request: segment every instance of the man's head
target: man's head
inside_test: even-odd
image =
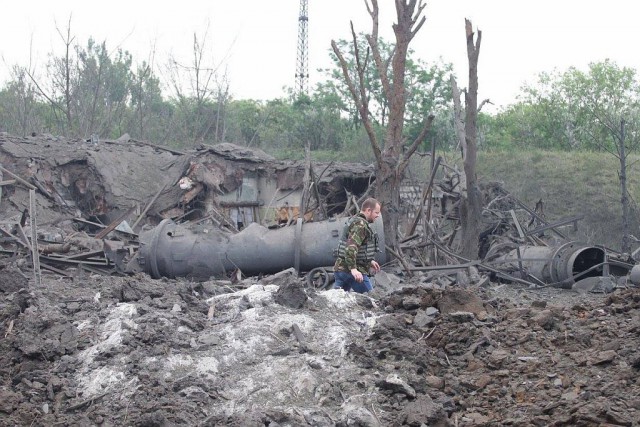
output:
[[[381,208],[381,204],[374,198],[367,198],[363,203],[361,208],[361,212],[365,217],[369,223],[373,223],[380,215]]]

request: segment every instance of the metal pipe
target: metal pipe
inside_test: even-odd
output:
[[[522,246],[496,259],[495,264],[511,264],[510,271],[520,271],[523,276],[529,275],[547,284],[569,289],[576,279],[583,279],[587,277],[596,277],[604,275],[602,266],[606,263],[606,255],[604,249],[577,242],[568,242],[556,247],[538,246]]]
[[[269,229],[256,223],[252,223],[237,234],[226,233],[216,227],[189,229],[166,218],[153,229],[140,234],[140,248],[127,267],[128,272],[145,271],[154,278],[167,277],[188,277],[196,279],[205,279],[226,274],[237,269],[247,276],[262,274],[272,274],[293,267],[300,271],[309,271],[317,267],[333,265],[335,260],[334,251],[338,244],[342,230],[348,218],[339,218],[325,221],[313,222],[273,229]],[[383,221],[379,217],[371,226],[378,235],[380,251],[375,259],[381,264],[385,262]]]

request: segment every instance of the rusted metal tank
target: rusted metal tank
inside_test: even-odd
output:
[[[293,267],[300,272],[306,272],[318,267],[332,265],[335,261],[334,250],[337,246],[343,228],[348,218],[339,218],[325,221],[304,223],[300,220],[293,225],[275,229],[269,229],[256,223],[251,224],[237,234],[231,234],[224,232],[216,227],[189,229],[170,220],[163,220],[158,226],[140,235],[140,246],[135,256],[126,268],[129,272],[143,271],[155,278],[166,277],[172,278],[183,277],[202,279],[219,276],[240,269],[244,275],[272,274]],[[375,259],[382,265],[385,261],[383,219],[379,218],[370,226],[378,234],[380,251]]]
[[[502,270],[506,267],[515,272],[519,272],[524,276],[530,275],[541,282],[558,287],[569,288],[577,281],[589,277],[602,276],[606,262],[606,254],[604,248],[591,246],[578,242],[568,242],[555,247],[539,246],[521,246],[494,260],[492,264],[500,264]]]

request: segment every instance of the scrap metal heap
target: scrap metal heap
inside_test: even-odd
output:
[[[26,268],[37,253],[40,268],[64,276],[74,276],[79,271],[121,276],[144,270],[153,277],[187,277],[204,280],[209,277],[268,274],[294,267],[299,273],[322,273],[322,286],[327,285],[332,254],[342,223],[369,194],[373,178],[371,165],[360,163],[278,161],[261,151],[226,143],[182,151],[133,140],[126,135],[116,140],[67,140],[49,135],[20,138],[0,132],[0,242],[4,263],[14,262]],[[380,258],[386,269],[402,276],[422,276],[424,280],[459,284],[497,280],[518,282],[533,286],[582,287],[589,290],[605,289],[638,276],[634,256],[571,240],[569,227],[576,227],[582,217],[574,216],[551,222],[546,221],[542,199],[532,209],[506,191],[500,183],[481,183],[484,230],[480,237],[480,260],[467,260],[456,254],[460,245],[458,209],[464,184],[461,173],[437,160],[428,183],[406,183],[402,189],[400,244],[392,259]],[[38,238],[34,247],[32,234]]]

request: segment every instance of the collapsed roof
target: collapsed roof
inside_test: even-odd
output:
[[[202,145],[193,150],[181,151],[131,139],[126,135],[116,140],[70,140],[49,135],[41,135],[23,138],[0,133],[0,163],[4,171],[0,211],[6,219],[19,217],[29,206],[27,186],[37,188],[36,211],[39,224],[53,223],[69,217],[80,217],[98,222],[108,223],[133,206],[137,208],[137,215],[142,214],[145,206],[151,201],[139,223],[155,224],[166,218],[174,218],[190,213],[192,219],[207,213],[200,209],[206,202],[218,207],[230,195],[241,192],[245,176],[271,182],[271,194],[261,194],[254,202],[265,209],[272,198],[280,193],[302,190],[305,166],[303,161],[279,161],[260,150],[224,143],[213,146]],[[347,201],[347,192],[359,194],[365,191],[372,180],[372,166],[363,163],[321,162],[314,165],[319,173],[314,181],[318,192],[329,205],[321,207],[316,202],[317,214],[328,215],[339,213]],[[289,209],[300,203],[291,203],[290,196],[287,200]],[[13,175],[27,184],[16,183]],[[271,208],[275,210],[280,206],[274,202]]]

